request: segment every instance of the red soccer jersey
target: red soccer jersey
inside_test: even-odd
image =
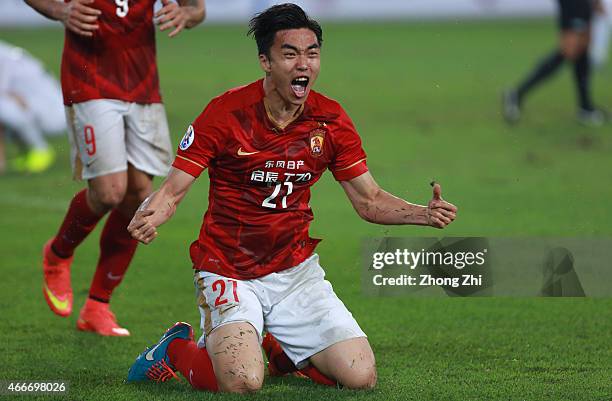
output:
[[[68,105],[94,99],[114,99],[145,104],[161,102],[156,61],[155,38],[155,31],[153,23],[153,6],[156,0],[96,0],[90,6],[101,11],[98,21],[99,29],[93,33],[93,37],[82,37],[66,29],[61,72],[61,79],[64,99],[64,103]]]
[[[180,144],[173,166],[197,177],[207,167],[210,179],[209,204],[198,239],[191,244],[190,252],[194,268],[238,279],[251,279],[295,266],[311,255],[319,240],[309,237],[308,229],[313,216],[309,203],[311,187],[328,167],[337,180],[348,180],[367,172],[366,157],[359,137],[350,119],[338,103],[312,90],[300,115],[282,130],[274,124],[264,105],[263,80],[246,86],[234,89],[212,100],[187,131]]]

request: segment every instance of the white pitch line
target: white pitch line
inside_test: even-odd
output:
[[[42,196],[38,197],[34,197],[15,193],[7,193],[0,195],[0,205],[20,207],[33,208],[56,212],[64,212],[67,210],[70,200],[46,199]]]

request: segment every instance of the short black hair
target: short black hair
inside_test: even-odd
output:
[[[250,21],[248,35],[253,36],[257,44],[259,55],[264,54],[269,57],[269,52],[274,40],[276,32],[283,30],[307,28],[314,32],[317,38],[319,46],[322,46],[323,39],[322,34],[322,29],[318,22],[310,18],[298,5],[290,3],[286,3],[273,6],[260,13],[256,14]]]

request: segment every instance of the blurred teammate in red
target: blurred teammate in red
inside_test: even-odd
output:
[[[44,0],[25,0],[28,4],[45,16],[62,22],[66,28],[61,73],[61,81],[72,150],[74,177],[87,179],[88,187],[75,195],[57,234],[46,243],[43,249],[44,296],[52,311],[62,317],[71,314],[73,297],[70,280],[70,269],[75,249],[95,227],[101,218],[110,211],[100,239],[100,256],[87,300],[79,315],[76,328],[111,336],[128,336],[130,331],[119,326],[108,306],[113,290],[122,280],[138,244],[125,229],[138,205],[152,192],[152,177],[167,174],[172,158],[172,151],[164,107],[161,102],[156,61],[154,16],[161,30],[170,30],[169,36],[175,36],[185,28],[190,28],[203,21],[205,13],[204,0],[178,0],[178,4],[162,0],[162,8],[154,15],[154,0],[73,0],[65,2]]]
[[[264,364],[260,347],[262,343],[268,356],[270,374],[283,375],[297,370],[319,383],[356,388],[372,388],[376,382],[375,359],[365,334],[325,279],[315,248],[319,240],[310,237],[308,231],[313,214],[309,204],[311,187],[328,168],[342,186],[358,214],[365,220],[380,224],[417,224],[443,228],[455,219],[456,207],[440,199],[440,186],[435,184],[433,198],[427,206],[411,204],[382,190],[369,173],[360,139],[350,119],[338,103],[312,90],[320,69],[321,27],[296,5],[286,4],[271,7],[251,20],[250,31],[257,41],[260,65],[266,75],[262,80],[231,90],[212,100],[188,129],[180,144],[171,172],[160,188],[142,204],[127,228],[135,238],[148,245],[157,235],[157,227],[168,220],[197,177],[207,168],[210,180],[209,204],[198,239],[191,244],[190,252],[193,263],[203,335],[197,344],[193,341],[193,331],[187,323],[177,323],[164,334],[159,342],[142,353],[130,369],[127,381],[150,380],[163,381],[180,371],[195,388],[233,392],[250,392],[262,388]]]

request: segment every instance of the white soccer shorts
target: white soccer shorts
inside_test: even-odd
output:
[[[273,334],[287,355],[298,368],[306,366],[310,357],[336,343],[346,340],[366,336],[346,307],[334,292],[330,283],[324,279],[325,274],[319,263],[319,256],[315,253],[302,263],[292,268],[251,280],[238,280],[203,271],[196,272],[194,278],[203,334],[198,343],[199,348],[206,345],[206,336],[219,326],[234,322],[248,322],[256,329],[261,343],[263,330]]]
[[[109,99],[98,99],[75,104],[66,108],[66,115],[71,146],[72,165],[75,178],[89,179],[113,173],[127,170],[128,163],[132,164],[136,169],[155,176],[167,176],[172,160],[173,154],[164,106],[159,103],[145,105]]]

